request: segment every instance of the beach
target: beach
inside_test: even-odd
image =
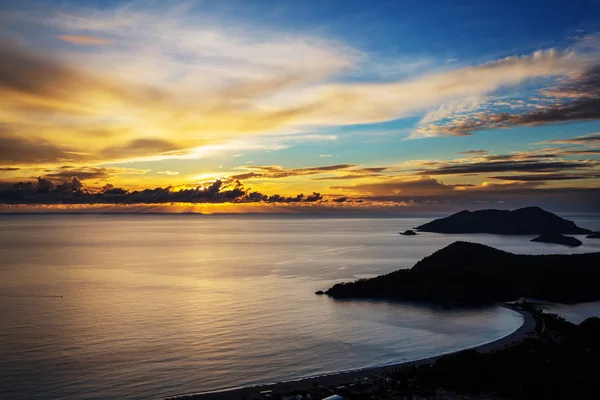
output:
[[[423,359],[382,366],[353,370],[283,382],[214,391],[202,393],[190,393],[171,396],[163,399],[189,399],[212,400],[248,399],[263,391],[271,391],[282,394],[308,390],[318,385],[322,387],[329,387],[347,384],[368,377],[384,374],[392,370],[413,365],[434,364],[440,357],[454,353],[449,353]],[[534,317],[527,311],[511,307],[506,305],[505,307],[521,314],[524,323],[514,332],[504,337],[489,343],[462,350],[473,350],[483,353],[487,353],[505,348],[521,341],[528,335],[535,330],[536,325]]]

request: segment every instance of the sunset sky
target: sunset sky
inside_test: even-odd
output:
[[[0,12],[0,204],[26,204],[155,204],[236,203],[248,208],[308,204],[312,207],[422,207],[442,204],[466,207],[538,204],[568,210],[600,211],[600,6],[597,0],[554,1],[428,1],[276,0],[164,1],[30,1],[1,1]]]

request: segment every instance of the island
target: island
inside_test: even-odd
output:
[[[573,237],[566,236],[559,234],[552,233],[550,234],[543,234],[531,240],[531,242],[549,243],[556,244],[564,245],[572,247],[577,247],[582,245],[583,243],[579,240]]]
[[[410,230],[410,229],[403,232],[399,232],[399,234],[406,236],[414,236],[419,234],[414,231],[415,230]]]
[[[335,299],[363,298],[376,299],[393,299],[439,303],[445,306],[490,304],[496,302],[511,301],[524,297],[563,303],[574,303],[600,300],[600,292],[596,284],[600,278],[600,253],[575,254],[571,255],[518,255],[480,244],[459,241],[451,244],[416,263],[411,269],[401,269],[388,274],[369,279],[361,279],[354,282],[336,284],[324,293]]]
[[[573,222],[560,217],[539,207],[527,207],[511,211],[493,209],[474,211],[465,210],[444,218],[437,219],[417,227],[416,229],[424,232],[445,233],[460,233],[464,234],[477,233],[484,233],[510,235],[523,235],[556,233],[563,234],[589,234],[593,231],[579,227]]]
[[[587,236],[586,237],[586,238],[591,239],[600,239],[600,230],[599,232],[595,232]]]

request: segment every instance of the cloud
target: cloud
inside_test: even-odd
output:
[[[58,181],[40,176],[36,183],[28,182],[20,182],[9,185],[5,182],[0,187],[0,204],[146,204],[181,203],[253,203],[257,202],[272,203],[314,203],[323,200],[322,194],[316,193],[309,195],[300,194],[295,196],[266,195],[258,192],[251,192],[239,182],[226,183],[220,180],[209,182],[204,185],[199,185],[189,189],[175,190],[171,187],[138,190],[130,191],[107,184],[101,189],[92,189],[86,188],[83,182],[76,176]]]
[[[230,179],[239,179],[239,180],[255,178],[268,178],[270,179],[285,178],[297,176],[313,175],[335,171],[346,170],[357,166],[354,164],[337,164],[335,165],[331,165],[312,167],[288,169],[278,165],[270,166],[248,166],[242,167],[250,172],[231,176]]]
[[[322,158],[329,158],[333,156],[330,154],[319,154],[319,157]]]
[[[496,186],[492,183],[485,182],[489,179],[516,182],[527,184],[543,185],[548,182],[557,181],[580,180],[592,180],[600,177],[600,161],[591,159],[579,160],[567,160],[560,158],[563,156],[582,155],[579,151],[572,152],[568,149],[558,147],[541,149],[536,151],[524,151],[507,154],[498,154],[482,153],[478,151],[468,152],[469,157],[443,161],[420,161],[407,163],[405,167],[419,168],[406,171],[426,178],[444,176],[453,177],[466,177],[484,181],[480,184],[470,187],[459,184],[454,188],[474,190],[488,190],[507,189],[507,186]],[[583,153],[583,155],[595,155],[596,153]]]
[[[460,175],[489,173],[508,172],[531,172],[535,171],[544,172],[553,172],[576,169],[587,168],[597,165],[597,163],[582,161],[552,161],[511,160],[507,161],[491,161],[450,164],[428,169],[422,170],[417,174],[422,175]]]
[[[573,53],[562,53],[551,49],[520,57],[512,57],[475,66],[462,68],[435,74],[427,74],[411,80],[376,84],[360,84],[332,85],[325,90],[321,101],[317,101],[315,109],[304,109],[303,113],[308,114],[307,119],[316,123],[327,123],[336,118],[338,124],[344,118],[344,124],[381,122],[406,116],[422,110],[455,101],[467,101],[489,95],[501,88],[517,85],[534,78],[571,75],[583,69],[588,63]]]
[[[392,178],[378,182],[354,185],[352,186],[334,186],[330,189],[345,190],[349,190],[362,193],[371,196],[390,196],[402,194],[411,196],[416,195],[423,196],[436,194],[451,191],[451,187],[447,186],[435,179],[428,177],[419,177],[415,179],[405,178]]]
[[[273,166],[247,166],[242,167],[250,172],[230,176],[229,179],[247,180],[248,179],[273,179],[294,177],[301,176],[309,176],[323,174],[328,174],[330,176],[310,178],[313,180],[335,180],[354,179],[377,176],[382,172],[389,170],[391,167],[362,167],[355,164],[337,164],[332,165],[298,168],[286,168],[277,165]],[[338,172],[344,175],[337,175]]]
[[[373,79],[380,60],[322,34],[294,33],[191,14],[165,7],[152,11],[136,3],[125,7],[79,8],[75,11],[68,5],[55,15],[28,15],[35,24],[0,43],[0,117],[3,123],[0,133],[0,165],[43,167],[57,183],[114,178],[120,172],[98,166],[113,162],[203,158],[269,150],[276,151],[307,140],[337,140],[337,136],[319,134],[323,127],[385,121],[425,113],[424,122],[451,117],[456,113],[471,113],[473,108],[500,92],[509,92],[526,83],[561,78],[582,83],[591,60],[580,53],[551,50],[464,67],[452,64],[434,72],[412,73],[406,78]],[[264,180],[291,177],[308,177],[297,180],[385,181],[395,167],[364,167],[353,163],[317,167],[293,168],[270,166],[243,168],[224,182],[231,185],[236,180]],[[546,92],[546,97],[569,103],[583,98],[574,88],[565,88],[561,94]],[[445,165],[418,165],[421,178],[437,169],[440,176],[457,172],[444,172]],[[156,169],[163,176],[180,168],[166,162]],[[76,47],[41,39],[58,35]],[[179,198],[158,190],[152,197]],[[36,42],[57,46],[46,49],[36,48]],[[510,160],[489,158],[480,162],[490,163]],[[537,165],[539,171],[552,172],[552,167]],[[514,171],[495,165],[497,173]],[[433,187],[432,181],[411,184]],[[554,165],[555,169],[567,168],[568,164]],[[195,198],[196,192],[178,196]],[[487,156],[473,151],[470,156]],[[69,162],[70,169],[58,168]]]
[[[475,156],[483,156],[489,153],[489,151],[487,150],[467,150],[469,151],[465,151],[459,152],[459,154],[463,154]]]
[[[583,149],[577,150],[569,149],[565,149],[560,152],[560,154],[567,155],[582,155],[584,156],[589,155],[591,156],[596,155],[600,155],[600,149]]]
[[[492,154],[484,150],[465,151],[467,157],[444,161],[426,160],[411,161],[400,165],[388,166],[368,167],[352,164],[342,164],[300,168],[286,168],[282,166],[248,166],[242,167],[246,172],[229,176],[227,179],[244,181],[253,179],[267,181],[271,179],[306,177],[312,181],[341,181],[360,180],[360,183],[350,186],[330,186],[331,190],[349,190],[372,195],[378,190],[397,192],[405,191],[426,190],[433,191],[461,189],[478,187],[482,189],[487,188],[491,190],[496,187],[491,182],[484,186],[471,183],[474,179],[479,181],[489,179],[541,184],[552,181],[583,179],[593,179],[600,175],[600,160],[587,159],[579,160],[562,159],[561,157],[582,154],[570,154],[570,149],[560,148],[549,148],[533,151],[524,151],[507,154]],[[454,181],[459,176],[468,176],[471,182],[443,186],[435,177],[451,176]],[[582,155],[595,155],[595,152]]]
[[[62,166],[58,171],[46,174],[46,178],[61,179],[59,180],[70,179],[76,176],[79,180],[98,179],[107,179],[110,175],[110,170],[106,168],[94,167],[88,167],[76,168],[69,166]]]
[[[561,144],[578,145],[593,146],[600,145],[600,132],[592,134],[581,136],[565,139],[560,139],[545,141],[536,144]]]
[[[570,75],[570,79],[560,85],[542,92],[544,103],[534,103],[535,108],[525,107],[512,113],[497,111],[485,111],[464,115],[459,113],[448,121],[430,124],[426,123],[419,127],[415,136],[468,136],[477,131],[520,126],[534,126],[547,124],[597,120],[600,119],[600,65],[596,64],[590,67],[581,74]]]
[[[443,208],[453,205],[462,205],[461,208],[483,207],[490,208],[499,204],[501,208],[512,207],[517,207],[535,204],[546,206],[551,208],[583,209],[594,211],[600,211],[600,187],[543,187],[543,182],[533,181],[515,181],[507,183],[496,183],[484,182],[478,185],[470,184],[445,184],[438,180],[425,176],[418,179],[392,178],[364,185],[344,186],[335,186],[330,189],[346,191],[372,203],[383,202],[393,202],[412,206],[425,205],[438,208]]]
[[[551,50],[394,81],[348,80],[344,74],[351,70],[360,75],[362,68],[376,69],[377,60],[339,41],[322,36],[275,31],[264,27],[233,24],[204,15],[193,17],[177,8],[144,9],[138,3],[125,7],[96,9],[64,7],[55,17],[32,13],[24,23],[35,23],[36,29],[21,29],[29,43],[36,43],[37,36],[58,30],[64,39],[88,44],[109,38],[115,42],[110,46],[43,50],[22,48],[11,42],[0,43],[0,105],[13,123],[28,121],[55,126],[52,130],[60,132],[60,140],[51,135],[43,136],[57,146],[61,143],[77,143],[75,151],[89,153],[92,160],[105,161],[117,152],[137,158],[175,156],[201,157],[206,153],[199,148],[213,149],[249,135],[267,135],[276,132],[301,132],[314,127],[388,121],[449,104],[461,105],[490,95],[499,89],[515,86],[535,78],[572,75],[586,67],[588,61],[578,54]],[[83,124],[100,128],[118,125],[124,134],[83,142],[80,129]],[[172,147],[127,145],[140,139],[172,141]],[[42,136],[34,126],[23,133],[32,139]]]
[[[123,82],[116,78],[104,79],[75,67],[67,65],[39,52],[35,53],[24,49],[15,44],[0,41],[0,57],[3,61],[0,65],[0,104],[7,110],[11,110],[16,113],[25,112],[31,117],[31,112],[64,113],[75,115],[95,114],[102,111],[102,106],[123,102],[147,103],[157,99],[161,96],[156,90],[128,83]]]
[[[36,164],[57,163],[85,158],[68,147],[63,147],[42,139],[33,139],[9,134],[0,128],[0,163],[20,165],[29,164]]]
[[[114,43],[114,41],[109,39],[99,37],[82,35],[59,35],[58,38],[63,41],[73,44],[78,45],[106,45]]]
[[[136,175],[145,174],[150,171],[148,169],[126,168],[120,168],[114,167],[110,168],[98,167],[85,167],[63,166],[51,172],[48,172],[44,177],[63,181],[66,179],[71,179],[72,177],[76,177],[80,180],[96,180],[112,178],[116,175]]]
[[[378,176],[377,174],[367,174],[355,173],[357,174],[340,175],[321,177],[310,178],[312,179],[310,180],[318,181],[345,180],[349,180],[367,178],[371,177]]]
[[[179,175],[179,172],[177,171],[161,171],[157,174],[172,176],[177,175]]]
[[[105,148],[100,152],[105,159],[123,159],[141,157],[152,155],[152,156],[169,155],[177,155],[184,154],[184,148],[166,139],[154,138],[141,138],[137,139],[131,140],[124,144],[116,145]]]
[[[20,168],[14,167],[0,167],[0,172],[11,172],[20,170]]]
[[[596,178],[600,177],[600,173],[592,174],[550,174],[542,173],[544,174],[522,175],[516,175],[494,176],[490,176],[491,179],[511,181],[536,182],[555,181],[570,180],[589,179]]]
[[[74,176],[71,179],[64,182],[55,186],[54,191],[59,193],[66,192],[77,192],[84,187],[83,183],[81,181],[78,177]]]

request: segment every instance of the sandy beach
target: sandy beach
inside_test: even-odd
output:
[[[192,393],[173,395],[167,398],[189,398],[205,400],[211,400],[250,399],[252,395],[262,391],[269,390],[279,393],[289,393],[295,391],[309,390],[317,384],[323,387],[327,387],[346,384],[362,378],[374,376],[395,369],[412,365],[431,364],[444,355],[439,355],[434,357],[384,366],[347,371],[283,382],[238,388],[228,389],[202,393]],[[470,348],[483,353],[502,349],[522,340],[530,333],[534,331],[536,324],[533,316],[528,311],[506,307],[521,314],[523,318],[523,324],[514,332],[504,337],[492,342]]]

